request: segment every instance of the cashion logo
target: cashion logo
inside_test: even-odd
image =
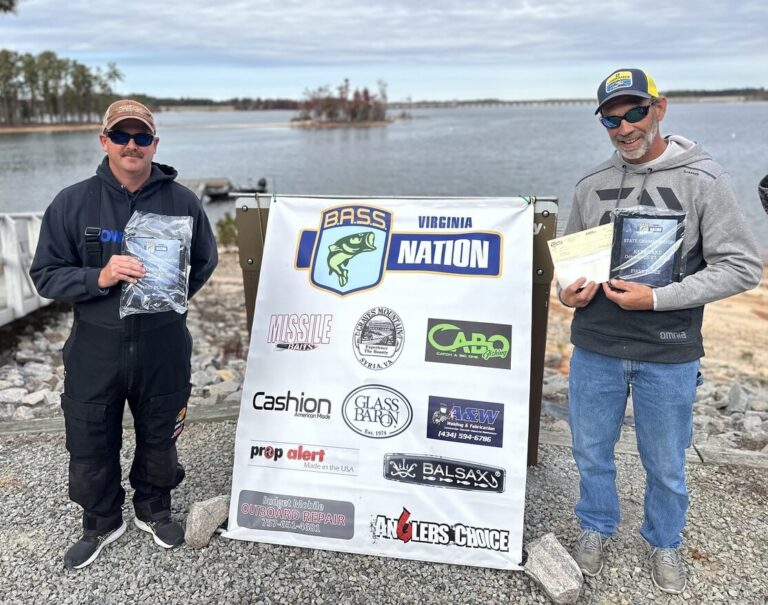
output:
[[[404,395],[389,387],[381,385],[371,385],[360,387],[351,392],[346,398],[342,407],[342,415],[347,425],[355,432],[365,437],[377,439],[389,438],[400,434],[408,428],[412,421],[413,413],[411,405]]]

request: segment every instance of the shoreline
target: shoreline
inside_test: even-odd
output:
[[[100,123],[65,123],[61,124],[28,124],[13,126],[0,126],[0,135],[7,134],[14,134],[35,133],[39,132],[44,133],[62,132],[83,131],[92,130],[96,131],[100,128]]]

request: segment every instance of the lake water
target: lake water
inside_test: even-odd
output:
[[[287,194],[459,196],[534,195],[559,197],[561,225],[567,217],[574,185],[587,170],[609,156],[613,148],[589,105],[417,110],[413,119],[375,128],[308,130],[286,126],[293,112],[182,112],[157,114],[160,142],[156,160],[176,167],[182,179],[225,177],[242,186],[254,185],[260,177],[267,177],[270,191]],[[730,172],[744,211],[761,244],[764,259],[768,260],[768,220],[757,197],[757,183],[768,171],[768,103],[671,103],[662,126],[662,134],[681,134],[699,142]],[[92,175],[103,154],[94,132],[76,132],[0,135],[0,212],[42,211],[61,188]],[[215,220],[233,207],[228,203],[208,204],[209,215]]]

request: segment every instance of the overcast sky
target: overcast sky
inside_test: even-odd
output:
[[[0,48],[36,53],[47,49],[94,67],[114,62],[125,76],[117,88],[120,93],[143,92],[158,96],[198,96],[223,99],[235,96],[300,98],[304,90],[350,78],[352,85],[375,87],[378,79],[388,82],[390,100],[495,98],[514,99],[593,97],[599,81],[617,67],[643,67],[656,79],[660,89],[746,87],[768,87],[768,3],[764,0],[683,0],[670,2],[642,0],[420,0],[207,0],[20,0],[16,15],[0,15]]]

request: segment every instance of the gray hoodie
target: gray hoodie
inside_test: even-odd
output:
[[[760,282],[762,267],[756,241],[747,224],[734,195],[730,177],[699,145],[683,137],[674,135],[666,139],[681,145],[683,151],[644,170],[623,161],[618,152],[578,182],[565,233],[568,234],[609,222],[611,209],[641,205],[687,212],[682,253],[685,259],[686,269],[682,281],[655,289],[656,307],[654,311],[626,311],[605,297],[601,288],[588,306],[575,310],[570,341],[575,345],[594,352],[622,358],[667,363],[680,363],[694,360],[704,355],[701,332],[703,305],[755,287]]]

